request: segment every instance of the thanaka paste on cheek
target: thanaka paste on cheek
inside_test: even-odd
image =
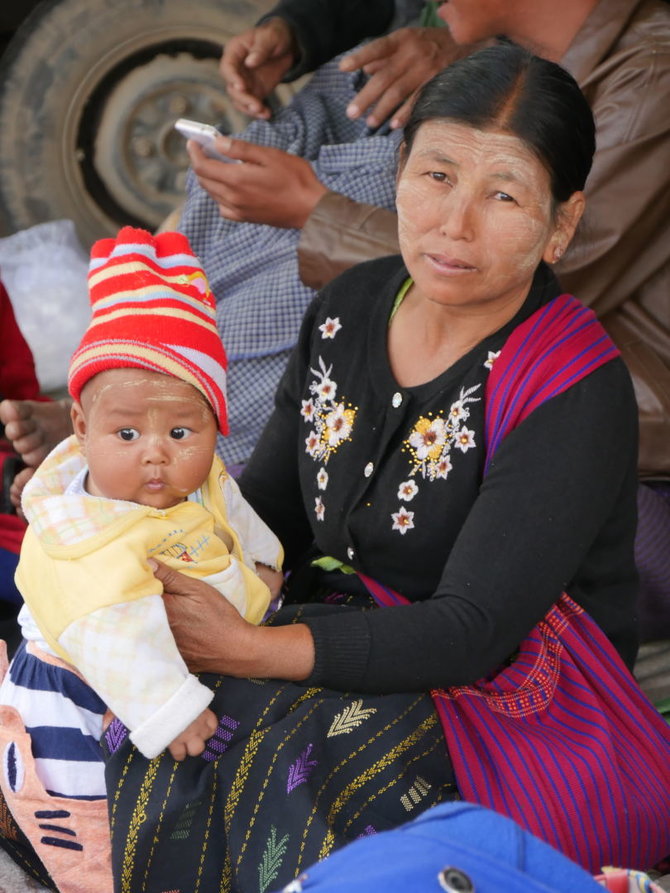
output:
[[[534,272],[554,232],[549,175],[541,163],[522,142],[508,133],[481,130],[447,120],[430,120],[421,125],[398,179],[397,203],[401,252],[419,293],[430,301],[477,315],[509,307],[512,315],[528,293]]]

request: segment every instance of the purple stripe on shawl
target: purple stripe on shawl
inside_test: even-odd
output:
[[[432,692],[462,796],[502,812],[594,872],[606,863],[645,867],[664,857],[670,842],[662,817],[670,814],[670,729],[646,698],[599,626],[565,593],[526,639],[516,663],[480,683]],[[619,353],[591,312],[570,296],[564,294],[536,312],[510,335],[488,377],[486,395],[486,469],[503,437],[546,400],[561,393]],[[407,604],[402,595],[364,575],[359,575],[379,605]],[[631,717],[643,724],[636,747],[631,747]],[[611,715],[605,719],[601,704],[608,702]]]

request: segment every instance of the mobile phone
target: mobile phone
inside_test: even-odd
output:
[[[214,126],[188,119],[180,118],[175,121],[174,126],[185,138],[194,140],[202,146],[205,153],[208,157],[221,161],[229,163],[235,163],[237,159],[232,159],[222,154],[212,147],[216,137],[222,135]]]

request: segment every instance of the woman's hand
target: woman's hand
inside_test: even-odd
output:
[[[156,577],[163,585],[163,597],[169,622],[179,650],[191,672],[219,673],[239,677],[273,678],[300,681],[309,677],[314,665],[314,644],[309,628],[303,624],[272,627],[254,626],[243,619],[235,608],[213,587],[204,581],[193,578],[172,569],[151,558],[149,562]]]
[[[221,672],[231,675],[246,675],[244,668],[237,665],[238,658],[251,651],[253,634],[259,629],[244,620],[236,609],[213,587],[205,582],[178,572],[151,558],[149,562],[156,577],[163,585],[163,598],[169,622],[179,650],[191,671]]]
[[[328,190],[319,180],[308,161],[281,150],[223,136],[216,139],[215,148],[223,154],[245,163],[232,164],[208,158],[197,143],[189,140],[187,147],[193,169],[201,186],[218,205],[221,216],[231,220],[263,224],[285,228],[302,228],[318,202]]]

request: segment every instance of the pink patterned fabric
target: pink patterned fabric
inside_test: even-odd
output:
[[[656,863],[670,852],[670,728],[641,691],[608,638],[582,608],[564,593],[539,625],[525,639],[511,665],[476,684],[432,692],[462,797],[505,813],[594,873],[609,863],[640,869]],[[566,294],[542,308],[516,329],[495,361],[486,387],[487,466],[504,436],[546,400],[564,390],[619,353],[591,312]],[[404,597],[364,575],[360,576],[379,605],[404,604]]]

